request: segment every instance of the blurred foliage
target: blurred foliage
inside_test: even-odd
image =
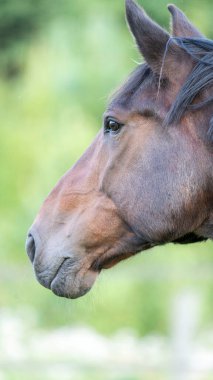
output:
[[[76,301],[65,300],[57,298],[38,284],[33,277],[32,269],[24,252],[24,243],[27,230],[44,198],[58,179],[75,161],[82,153],[93,139],[101,124],[101,116],[110,93],[130,72],[140,58],[125,24],[123,0],[115,1],[83,0],[52,2],[48,0],[0,0],[0,160],[1,164],[0,213],[1,290],[0,307],[18,308],[26,306],[36,308],[40,324],[50,326],[75,322],[89,323],[102,332],[109,333],[121,327],[134,328],[141,334],[153,332],[167,332],[169,318],[168,311],[175,294],[185,288],[192,287],[201,292],[203,299],[203,325],[212,323],[213,293],[213,282],[209,275],[212,247],[211,243],[183,246],[174,246],[160,247],[132,259],[103,274],[99,282],[88,296]],[[208,37],[213,38],[212,17],[213,4],[211,0],[202,0],[202,6],[199,0],[178,0],[173,2],[186,11],[189,17]],[[151,16],[165,27],[169,26],[169,14],[166,8],[167,0],[144,0],[140,2]],[[145,273],[151,274],[146,278]]]

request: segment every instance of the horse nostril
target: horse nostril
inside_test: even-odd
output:
[[[29,233],[26,241],[26,250],[29,257],[32,263],[34,260],[36,249],[35,241],[32,235],[32,234]]]

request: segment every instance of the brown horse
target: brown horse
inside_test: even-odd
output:
[[[101,270],[111,267],[120,261],[148,248],[169,242],[189,243],[213,238],[213,114],[212,99],[213,75],[213,42],[203,37],[180,10],[172,5],[168,6],[172,16],[172,31],[171,35],[151,20],[143,10],[131,0],[126,0],[126,14],[129,27],[144,58],[146,63],[139,65],[126,82],[116,93],[108,106],[104,116],[103,126],[92,144],[74,166],[60,180],[45,201],[28,235],[26,246],[28,254],[33,264],[38,281],[57,295],[72,298],[82,296],[90,289]]]

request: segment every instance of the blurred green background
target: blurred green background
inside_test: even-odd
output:
[[[131,328],[141,337],[150,334],[169,335],[171,304],[174,298],[183,289],[192,289],[200,294],[202,301],[199,330],[213,327],[213,277],[212,242],[185,246],[173,245],[157,248],[137,256],[102,274],[98,282],[90,293],[81,299],[73,301],[57,298],[37,283],[24,249],[26,233],[43,200],[59,178],[80,156],[93,139],[101,125],[101,118],[109,95],[126,77],[140,59],[125,23],[123,0],[54,0],[0,0],[0,155],[1,175],[0,198],[0,255],[1,259],[0,276],[0,310],[10,310],[14,313],[19,313],[27,308],[36,314],[37,327],[47,329],[74,324],[85,324],[108,336],[123,328]],[[173,2],[180,7],[204,34],[213,39],[212,22],[213,0],[177,0]],[[144,0],[139,2],[153,18],[165,27],[169,28],[169,14],[166,0]]]

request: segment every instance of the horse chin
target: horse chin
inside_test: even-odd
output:
[[[76,273],[71,272],[70,274],[67,270],[62,267],[52,281],[50,285],[50,288],[54,294],[60,297],[63,297],[71,299],[75,299],[80,297],[84,295],[89,292],[96,280],[98,276],[97,272],[91,270],[87,270],[86,273],[80,270]]]

